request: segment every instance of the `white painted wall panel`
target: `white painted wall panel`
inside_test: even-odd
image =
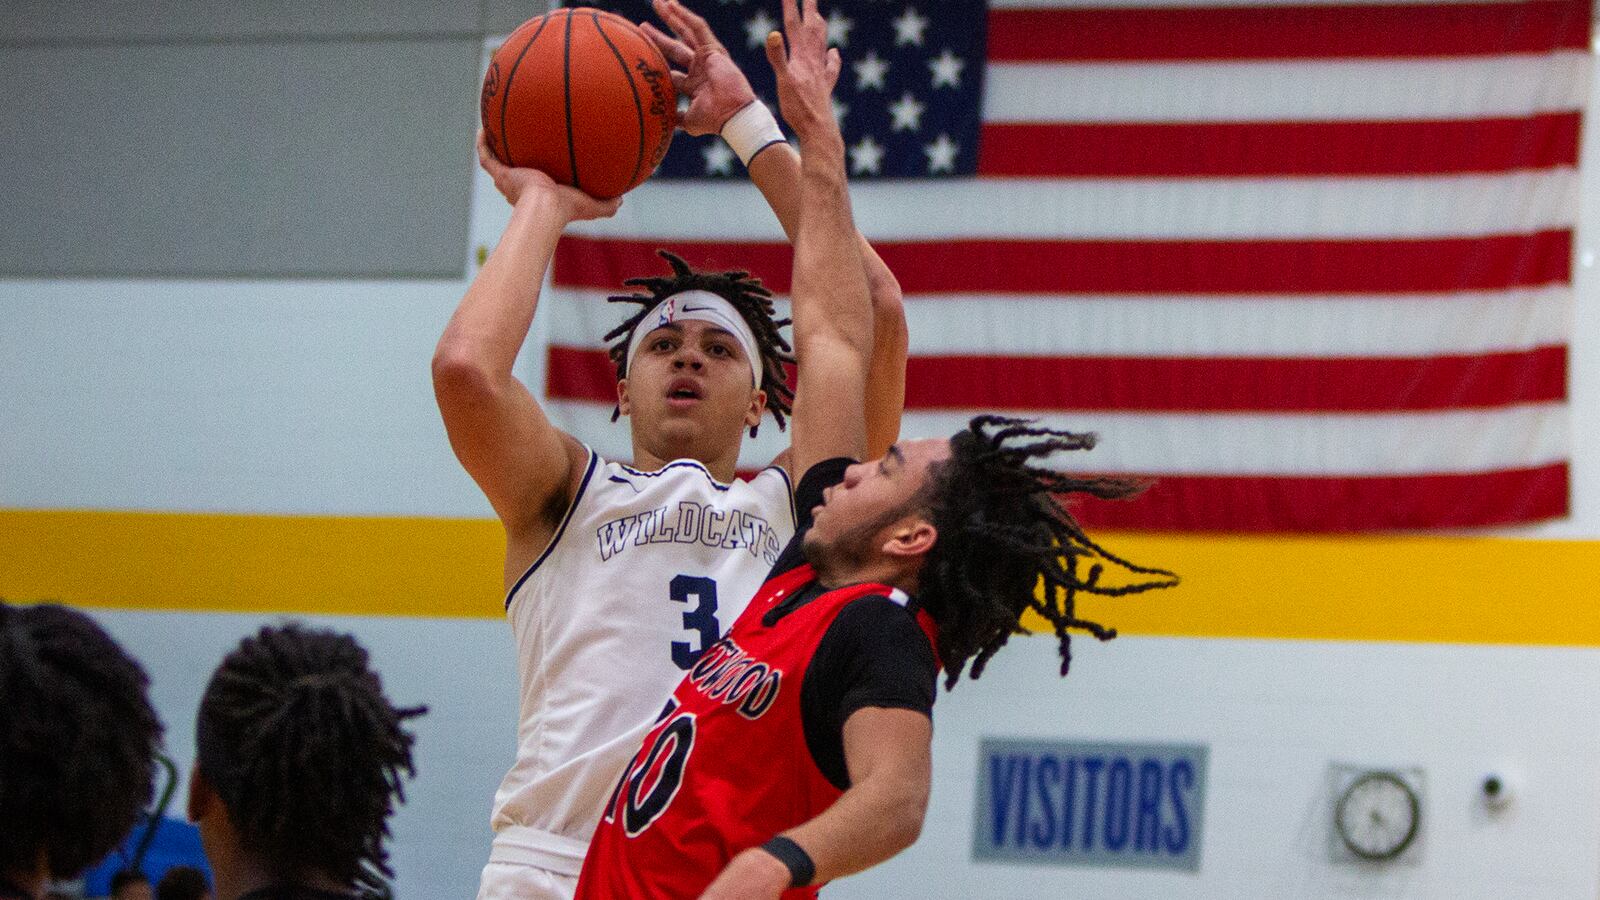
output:
[[[827,892],[835,900],[1003,900],[1007,898],[1322,898],[1336,896],[1403,898],[1591,898],[1600,893],[1600,755],[1590,700],[1600,692],[1600,650],[1128,638],[1097,646],[1081,640],[1071,677],[1057,679],[1053,641],[1030,637],[1008,645],[981,679],[940,695],[936,708],[934,793],[923,835],[913,848],[881,868],[839,882]],[[970,863],[978,742],[986,736],[1206,743],[1211,749],[1201,868],[1196,874]],[[469,897],[488,849],[487,811],[495,784],[511,760],[516,712],[514,661],[508,630],[499,622],[329,616],[316,623],[354,633],[370,650],[393,700],[432,706],[419,725],[419,775],[396,822],[394,850],[401,899]],[[1423,767],[1427,777],[1421,851],[1417,864],[1372,871],[1333,867],[1325,860],[1329,810],[1323,783],[1330,762]],[[185,766],[193,759],[194,712],[211,670],[230,646],[271,617],[210,614],[100,612],[95,614],[149,669],[170,752]],[[1475,801],[1480,779],[1491,770],[1520,775],[1520,794],[1503,816],[1488,816]]]
[[[1600,892],[1600,753],[1586,707],[1600,684],[1600,651],[1267,641],[1123,639],[1098,648],[1079,642],[1072,676],[1054,679],[1054,645],[1035,637],[1006,648],[983,678],[940,696],[935,715],[935,789],[924,833],[914,848],[883,867],[838,884],[834,900],[948,898],[1322,898],[1343,895],[1398,898],[1593,897]],[[985,736],[1203,743],[1211,747],[1202,868],[1198,874],[970,863],[978,741]],[[1331,810],[1323,784],[1331,762],[1424,768],[1427,777],[1420,861],[1377,871],[1333,866],[1326,859]],[[1523,793],[1503,817],[1484,815],[1476,795],[1483,775],[1496,770],[1522,773]]]
[[[490,517],[491,510],[451,454],[432,394],[430,364],[434,344],[465,286],[459,282],[266,282],[59,281],[0,283],[0,358],[7,360],[0,384],[0,506]]]

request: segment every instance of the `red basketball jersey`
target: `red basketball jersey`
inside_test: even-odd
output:
[[[698,897],[736,854],[823,813],[842,793],[817,768],[807,746],[801,707],[801,689],[807,666],[830,625],[848,604],[867,595],[904,596],[882,584],[859,584],[831,591],[788,613],[769,628],[762,616],[815,579],[811,566],[803,565],[768,581],[725,637],[706,652],[680,683],[667,709],[625,771],[590,844],[577,889],[577,900],[651,900]],[[785,891],[786,900],[816,897],[816,886]],[[919,611],[917,620],[932,642],[932,620]]]

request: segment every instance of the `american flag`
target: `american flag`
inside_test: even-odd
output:
[[[835,96],[850,152],[857,221],[904,285],[911,338],[905,435],[952,434],[974,410],[1015,411],[1102,435],[1099,448],[1070,465],[1158,478],[1154,489],[1133,504],[1088,503],[1078,511],[1087,524],[1146,529],[1316,532],[1471,527],[1562,517],[1568,507],[1567,355],[1579,136],[1588,83],[1590,0],[1295,5],[1095,7],[1087,0],[841,0],[822,7],[846,64]],[[602,300],[627,277],[661,270],[653,249],[668,246],[701,267],[751,268],[779,293],[788,290],[791,258],[776,222],[720,144],[679,135],[661,173],[631,194],[615,220],[576,226],[560,246],[533,348],[546,370],[532,373],[558,421],[608,455],[629,457],[627,430],[609,424],[615,381],[598,339],[621,314]],[[777,0],[704,0],[697,5],[768,100],[772,76],[754,38],[781,17]],[[506,213],[480,178],[477,233],[493,237]],[[768,423],[740,463],[759,467],[787,440]],[[605,4],[638,20],[644,4]]]

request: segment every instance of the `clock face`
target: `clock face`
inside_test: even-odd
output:
[[[1392,860],[1407,848],[1416,836],[1420,817],[1419,801],[1411,786],[1390,772],[1367,772],[1348,786],[1339,799],[1335,813],[1335,823],[1341,838],[1350,851],[1362,858],[1370,860]]]

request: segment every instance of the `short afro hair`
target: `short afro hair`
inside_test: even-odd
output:
[[[154,766],[163,729],[147,697],[148,680],[143,668],[86,614],[57,605],[16,606],[0,601],[0,789],[0,872],[32,871],[43,855],[52,878],[69,879],[103,858],[126,837],[153,796]]]

